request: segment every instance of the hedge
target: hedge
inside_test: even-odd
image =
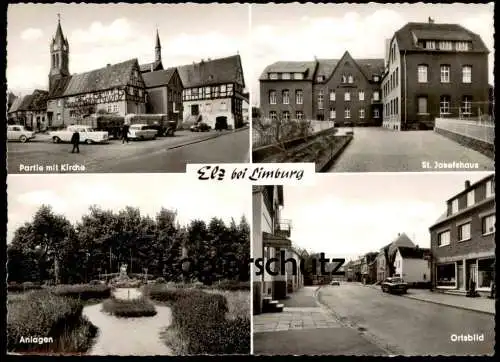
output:
[[[59,285],[52,288],[52,293],[58,296],[62,296],[80,299],[82,300],[101,299],[109,298],[111,294],[111,289],[109,286],[101,284],[102,285],[75,284],[77,285]]]
[[[126,300],[118,299],[111,297],[103,302],[102,311],[118,317],[138,317],[153,316],[157,314],[156,310],[154,306],[151,302],[144,298],[135,299],[131,300]]]

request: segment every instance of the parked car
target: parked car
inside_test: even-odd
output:
[[[389,277],[391,278],[386,278],[381,284],[381,288],[383,292],[386,292],[396,294],[403,294],[407,293],[408,286],[407,284],[402,278],[398,277]]]
[[[207,124],[203,122],[198,122],[190,127],[190,130],[193,132],[203,132],[208,131],[210,130],[210,126]]]
[[[49,132],[50,137],[54,143],[67,142],[71,142],[71,138],[75,131],[78,131],[80,135],[80,143],[85,143],[89,144],[96,143],[105,143],[109,142],[109,135],[107,131],[96,131],[88,126],[82,125],[72,125],[64,129],[59,131],[55,131]]]
[[[331,281],[330,285],[335,286],[340,286],[340,282],[338,280],[334,280],[332,281]]]
[[[25,128],[24,126],[18,125],[8,125],[7,132],[7,140],[10,141],[19,141],[23,143],[27,142],[31,139],[35,138],[35,132],[30,131]]]
[[[129,139],[134,140],[142,140],[155,139],[157,135],[158,131],[154,129],[150,129],[149,125],[145,124],[134,124],[130,126],[129,131]]]

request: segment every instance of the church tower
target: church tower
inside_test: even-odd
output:
[[[161,63],[161,47],[159,35],[158,30],[157,28],[156,37],[155,54],[155,63]]]
[[[58,23],[56,33],[52,40],[50,47],[51,63],[50,71],[49,76],[49,91],[52,89],[53,85],[56,80],[70,75],[69,68],[69,44],[63,33],[60,22],[60,16],[58,13]]]

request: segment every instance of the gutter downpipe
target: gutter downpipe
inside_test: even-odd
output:
[[[404,122],[404,126],[406,129],[407,123],[407,70],[406,53],[406,49],[404,52],[404,63],[405,81],[405,87],[404,91],[405,101],[405,111],[404,116],[405,114]]]

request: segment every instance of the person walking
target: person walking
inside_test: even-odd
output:
[[[128,124],[124,124],[122,128],[122,143],[123,145],[126,141],[127,145],[129,142],[128,133],[129,135],[129,126]]]
[[[79,149],[80,137],[79,133],[77,129],[75,129],[75,131],[72,136],[71,141],[71,142],[73,146],[71,153],[79,153]]]

